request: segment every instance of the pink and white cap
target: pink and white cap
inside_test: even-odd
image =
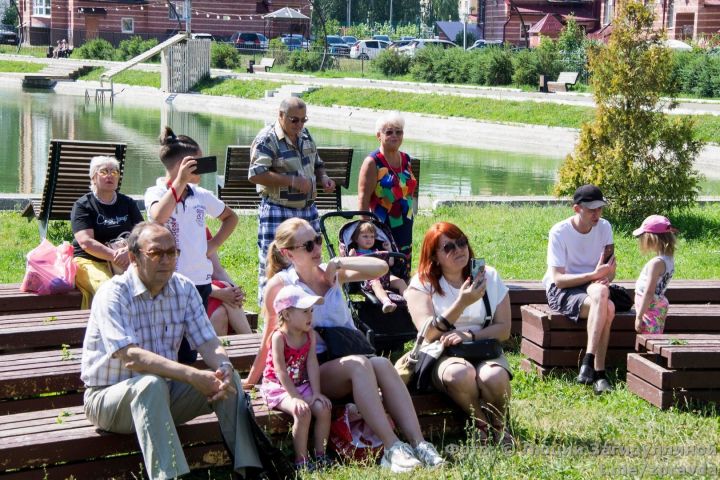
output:
[[[643,221],[641,226],[632,232],[633,236],[639,236],[645,233],[653,233],[657,234],[673,232],[671,233],[677,233],[678,229],[672,226],[670,221],[667,217],[659,215],[650,215]]]
[[[312,295],[309,294],[300,287],[296,285],[284,285],[277,294],[273,304],[274,309],[277,314],[286,309],[292,307],[302,309],[306,309],[315,305],[324,303],[323,297]]]

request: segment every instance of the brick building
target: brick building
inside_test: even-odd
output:
[[[184,0],[172,1],[175,11],[163,0],[17,0],[21,13],[21,23],[26,43],[38,45],[54,44],[58,39],[66,38],[73,46],[79,46],[88,38],[104,38],[116,45],[122,40],[134,36],[146,38],[156,38],[161,41],[180,30],[185,30],[184,21],[178,21],[178,16],[184,19]],[[310,17],[311,11],[309,0],[282,0],[281,6],[278,0],[193,0],[191,4],[191,24],[193,32],[211,33],[218,38],[228,38],[237,31],[264,33],[269,39],[284,33],[307,33],[309,29],[309,20],[265,20],[261,16],[284,7],[293,8]]]

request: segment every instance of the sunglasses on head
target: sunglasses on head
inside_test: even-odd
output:
[[[397,136],[402,136],[404,132],[402,129],[398,129],[392,130],[393,129],[388,129],[383,132],[385,136],[392,136],[393,134]]]
[[[322,235],[317,235],[313,240],[309,240],[299,245],[288,248],[292,250],[300,248],[304,248],[309,253],[313,251],[316,245],[321,247],[322,243]]]
[[[468,244],[468,239],[463,236],[456,240],[447,242],[446,244],[442,246],[442,250],[447,254],[451,253],[457,248],[465,248]]]
[[[304,124],[308,122],[309,118],[306,116],[304,117],[288,116],[288,120],[293,124],[302,123]]]

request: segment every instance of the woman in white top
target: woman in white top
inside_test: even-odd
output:
[[[415,326],[420,330],[429,318],[437,319],[427,332],[426,341],[432,342],[438,339],[446,346],[482,338],[492,338],[502,341],[510,337],[511,313],[507,287],[503,283],[495,269],[489,267],[474,280],[470,278],[470,260],[473,256],[473,252],[464,233],[455,225],[440,221],[429,228],[423,241],[418,269],[404,294]],[[442,355],[436,363],[433,372],[433,384],[437,389],[446,393],[466,412],[474,418],[484,440],[511,444],[513,440],[505,424],[505,418],[511,391],[510,387],[511,371],[504,355],[475,365],[461,358]],[[489,325],[484,325],[486,316],[483,296],[487,292],[493,317]]]
[[[281,223],[276,230],[275,239],[268,249],[267,273],[268,281],[265,289],[263,310],[266,321],[261,349],[247,378],[247,384],[257,384],[263,369],[268,347],[268,340],[278,324],[273,305],[276,295],[285,284],[296,284],[312,295],[322,296],[325,302],[313,307],[313,327],[338,327],[355,328],[350,312],[341,290],[342,283],[368,280],[382,276],[388,271],[388,264],[380,259],[369,257],[336,257],[322,265],[322,239],[307,221],[294,217]],[[351,393],[363,418],[384,444],[386,450],[380,463],[394,472],[409,471],[421,465],[436,467],[445,462],[432,445],[424,440],[413,404],[407,388],[388,359],[384,357],[353,355],[321,363],[327,347],[318,336],[316,349],[320,360],[320,384],[322,393],[331,399],[342,399]],[[399,440],[386,416],[385,407],[410,444]],[[382,400],[378,392],[378,388],[382,393]]]

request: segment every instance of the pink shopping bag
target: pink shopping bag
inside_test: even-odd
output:
[[[70,243],[64,242],[56,247],[45,238],[39,246],[28,253],[26,271],[20,290],[26,292],[31,292],[43,295],[68,292],[73,289],[77,267],[73,260],[73,248]]]

